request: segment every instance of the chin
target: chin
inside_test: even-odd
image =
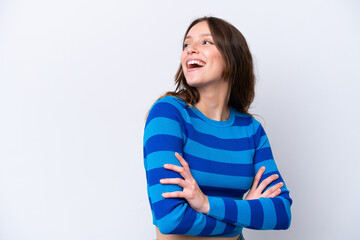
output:
[[[196,88],[202,85],[201,84],[200,82],[192,81],[186,81],[187,84],[191,87],[195,87]]]
[[[204,79],[198,76],[190,76],[186,77],[185,75],[186,82],[189,86],[194,87],[196,87],[204,83]]]
[[[190,80],[186,80],[186,82],[190,87],[199,88],[214,85],[212,84],[216,84],[216,82],[214,81],[210,81],[202,79],[203,80],[197,79],[194,79]]]

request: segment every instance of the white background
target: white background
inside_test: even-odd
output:
[[[145,171],[143,165],[142,139],[146,112],[155,100],[166,91],[174,89],[173,78],[179,64],[182,40],[186,28],[195,18],[210,15],[225,19],[238,28],[247,40],[255,61],[257,81],[256,96],[251,112],[261,115],[279,168],[286,182],[293,200],[291,229],[284,231],[256,231],[244,229],[246,240],[265,239],[357,239],[359,210],[359,111],[360,13],[360,2],[355,0],[320,1],[130,1],[105,0],[100,1],[70,0],[57,1],[37,0],[30,1],[0,0],[0,240],[76,240],[151,239],[155,238],[146,191]]]

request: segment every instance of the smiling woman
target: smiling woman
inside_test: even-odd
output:
[[[146,173],[148,194],[153,217],[153,223],[156,227],[157,239],[161,240],[208,239],[243,239],[242,228],[261,229],[286,229],[290,227],[291,215],[290,207],[292,203],[288,190],[276,166],[267,136],[262,126],[248,111],[254,96],[254,78],[252,58],[245,39],[236,28],[224,20],[213,17],[205,17],[194,20],[185,33],[181,63],[175,77],[177,86],[175,92],[168,92],[153,104],[147,117],[144,133],[144,162]]]
[[[181,64],[187,84],[193,87],[200,88],[205,87],[210,84],[214,84],[214,81],[222,82],[222,74],[225,64],[223,57],[215,45],[207,22],[203,21],[193,26],[188,33],[184,41],[183,50],[181,57]]]

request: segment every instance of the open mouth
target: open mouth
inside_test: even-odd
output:
[[[187,65],[188,69],[200,68],[204,66],[205,66],[206,63],[202,61],[198,60],[191,60],[187,62]]]

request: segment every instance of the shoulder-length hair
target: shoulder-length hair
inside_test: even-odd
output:
[[[189,26],[185,33],[183,41],[184,42],[189,30],[198,23],[205,21],[207,22],[216,47],[224,58],[225,66],[222,76],[225,81],[229,81],[230,93],[228,105],[232,106],[240,112],[250,114],[248,111],[251,104],[255,96],[255,77],[252,56],[246,41],[244,37],[239,30],[225,20],[219,18],[206,16],[194,20]],[[173,91],[169,91],[156,100],[158,100],[166,96],[177,96],[184,100],[187,105],[191,106],[198,102],[200,98],[200,95],[197,89],[188,85],[182,68],[181,63],[175,75],[175,81],[176,89]]]

